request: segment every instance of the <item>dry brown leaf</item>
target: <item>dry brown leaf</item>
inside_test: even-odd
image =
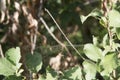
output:
[[[21,11],[20,4],[18,2],[14,2],[14,3],[16,10]]]
[[[42,45],[46,45],[47,44],[47,40],[46,36],[42,35],[42,42],[43,40]]]
[[[5,24],[8,24],[10,20],[10,17],[9,12],[10,11],[6,10],[6,13],[7,21],[3,23]]]
[[[50,59],[49,63],[52,68],[57,71],[61,70],[60,69],[61,61],[61,59],[63,55],[60,53],[55,57],[50,58]]]
[[[29,28],[36,27],[37,27],[38,23],[36,19],[33,19],[29,27]]]
[[[67,61],[63,61],[62,64],[61,68],[62,66],[62,69],[67,69],[69,65]]]
[[[12,33],[15,34],[17,29],[17,27],[15,23],[13,23],[12,26]]]
[[[5,12],[3,11],[1,11],[1,15],[0,22],[1,23],[4,21],[5,17]]]
[[[19,18],[18,20],[19,16],[19,12],[17,11],[15,12],[14,13],[13,17],[16,23],[19,23]]]
[[[5,43],[7,39],[8,33],[7,33],[0,39],[0,43]]]
[[[24,15],[28,15],[27,7],[24,5],[22,5],[22,10]]]
[[[27,18],[30,25],[29,24],[29,28],[36,27],[37,27],[38,23],[37,20],[32,17],[32,14],[29,14]]]

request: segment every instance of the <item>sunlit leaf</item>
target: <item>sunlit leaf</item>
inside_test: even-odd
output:
[[[46,80],[41,74],[38,79],[39,80]]]
[[[104,70],[100,73],[105,76],[105,75],[108,76],[109,76],[112,71],[116,68],[117,68],[118,64],[118,59],[116,53],[110,53],[106,55],[102,60],[100,64],[101,65],[102,65],[103,69]]]
[[[105,34],[102,41],[102,44],[104,48],[108,45],[109,41],[108,40],[108,34]]]
[[[14,48],[12,48],[8,50],[5,54],[7,59],[11,61],[14,65],[17,65],[19,63],[21,56],[20,52],[20,48],[18,47]]]
[[[19,64],[20,57],[21,59],[20,51],[19,47],[15,48],[12,48],[7,51],[5,55],[5,58],[1,58],[0,61],[0,74],[5,76],[14,75],[12,74],[17,74],[18,71],[22,64],[20,62]]]
[[[65,79],[74,80],[81,80],[82,78],[82,72],[80,67],[76,66],[77,67],[74,67],[65,71],[64,74],[65,76],[64,77]]]
[[[55,70],[50,69],[48,70],[47,71],[46,79],[44,80],[57,80],[57,72],[53,71]]]
[[[29,70],[36,73],[37,72],[41,69],[42,65],[42,58],[40,54],[41,53],[36,53],[38,52],[34,53],[33,55],[31,54],[27,54],[26,57],[26,64]]]
[[[87,16],[81,15],[80,18],[81,18],[81,22],[84,23],[84,21],[89,17]]]
[[[112,9],[114,10],[112,10],[108,13],[109,21],[109,25],[113,27],[120,27],[120,13],[116,10]]]
[[[95,79],[96,74],[97,70],[96,71],[97,67],[96,64],[90,61],[87,61],[87,60],[83,62],[84,73],[85,71],[86,75],[85,76],[86,80],[90,80]]]
[[[120,80],[120,77],[117,79]]]
[[[105,27],[106,27],[107,23],[106,25],[107,21],[107,19],[105,17],[101,17],[99,20],[101,21],[99,21],[102,26]]]
[[[99,11],[101,10],[95,9],[93,11],[86,16],[82,15],[79,17],[81,18],[81,22],[84,23],[87,19],[88,18],[91,16],[97,18],[102,16],[102,13]]]
[[[102,59],[103,55],[102,54],[102,50],[94,45],[92,44],[86,44],[84,47],[84,52],[87,57],[94,61],[98,61],[98,59]]]
[[[93,43],[96,47],[98,45],[98,41],[97,37],[93,36]]]
[[[19,71],[15,74],[18,76],[20,76],[24,70],[25,69],[19,69]]]
[[[63,2],[61,0],[57,0],[57,3],[61,4]]]
[[[10,75],[14,75],[16,71],[16,69],[14,65],[9,61],[5,58],[0,58],[0,75],[9,76]]]

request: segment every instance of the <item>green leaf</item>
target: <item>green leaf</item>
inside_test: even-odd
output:
[[[96,64],[90,61],[86,60],[83,62],[84,73],[85,72],[86,73],[85,78],[87,80],[91,80],[95,79],[96,74],[97,70],[97,68]]]
[[[47,73],[46,78],[45,80],[57,80],[57,72],[55,72],[55,71],[51,69],[47,69]]]
[[[104,48],[107,46],[108,46],[109,40],[108,41],[109,37],[108,39],[108,34],[105,34],[102,41],[102,44]]]
[[[116,10],[112,9],[114,10],[112,10],[108,13],[109,21],[109,25],[113,27],[120,27],[120,13]]]
[[[93,11],[86,16],[82,15],[80,16],[82,24],[83,23],[88,19],[86,18],[89,18],[91,16],[97,18],[102,16],[102,14],[99,9],[94,9]]]
[[[120,40],[120,28],[116,28],[116,34],[119,40]]]
[[[7,77],[3,80],[20,80],[24,79],[20,76],[12,75]]]
[[[16,69],[14,65],[9,61],[5,58],[0,58],[0,75],[9,76],[10,75],[14,75],[16,71]]]
[[[61,4],[63,2],[61,0],[57,0],[57,3]]]
[[[64,74],[65,76],[64,77],[65,79],[74,80],[82,80],[82,72],[80,67],[76,66],[77,67],[74,67],[65,71]]]
[[[117,79],[120,80],[120,77]]]
[[[7,51],[5,55],[7,56],[5,57],[15,65],[18,65],[19,62],[21,57],[20,50],[20,48],[18,47],[14,48],[12,48]]]
[[[93,37],[93,43],[96,47],[98,44],[98,38],[94,36]]]
[[[102,60],[100,64],[104,70],[101,72],[101,75],[105,76],[109,76],[112,71],[116,68],[117,68],[118,64],[118,59],[116,53],[110,53],[106,55]]]
[[[116,71],[116,77],[119,77],[120,79],[120,66],[118,66],[115,71]]]
[[[19,61],[21,57],[20,53],[20,49],[17,47],[16,49],[14,48],[9,49],[6,53],[5,56],[6,54],[5,58],[1,58],[0,61],[0,74],[6,76],[12,75],[16,74],[17,76],[17,73],[22,64],[20,63],[19,62]]]
[[[102,51],[101,49],[92,44],[86,44],[84,47],[84,52],[87,57],[94,61],[98,61],[98,59],[102,59],[103,58]]]
[[[87,16],[81,15],[80,18],[81,18],[81,22],[84,23],[87,19],[89,16]]]
[[[99,23],[104,27],[106,27],[107,19],[104,17],[102,17],[99,19]]]
[[[39,80],[46,80],[44,76],[43,78],[43,75],[40,75],[38,79]]]
[[[31,54],[27,54],[26,57],[26,64],[29,70],[35,73],[39,71],[41,69],[42,65],[42,58],[40,54],[41,53],[36,53],[38,52],[34,53],[33,55]]]

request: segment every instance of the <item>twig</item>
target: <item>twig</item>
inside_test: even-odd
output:
[[[9,29],[7,33],[5,33],[5,35],[0,39],[0,43],[4,43],[6,40],[10,31]]]
[[[100,1],[98,0],[89,0],[84,3],[85,6],[90,4]]]
[[[30,79],[31,80],[33,80],[32,73],[29,69]]]
[[[53,34],[48,26],[45,21],[41,16],[40,19],[41,23],[42,22],[49,33],[53,38],[53,39],[57,41],[59,45],[60,44],[64,49],[65,47],[65,49],[68,53],[70,57],[71,55],[69,51],[65,45],[66,44],[63,44],[59,39],[58,41],[58,37],[57,39],[54,34]]]
[[[85,45],[83,44],[79,44],[81,45],[77,44],[72,44],[76,47],[83,47]],[[56,47],[60,47],[62,45],[51,45],[53,46],[49,46],[55,48]],[[65,46],[67,47],[72,47],[72,46],[68,44],[68,45]],[[40,46],[36,47],[36,48],[40,48],[38,47]],[[43,47],[45,46],[41,46],[39,47]]]
[[[102,8],[104,12],[104,16],[106,17],[107,23],[106,21],[106,26],[108,33],[109,37],[110,41],[109,39],[110,48],[112,49],[113,43],[112,44],[113,38],[112,40],[113,36],[112,32],[110,28],[109,21],[108,13],[110,12],[112,6],[111,4],[109,9],[108,6],[108,1],[107,0],[103,0],[102,3]],[[112,3],[112,2],[111,1],[111,3]]]
[[[72,47],[76,52],[79,56],[80,54],[80,56],[84,61],[85,59],[80,53],[74,46],[64,33],[56,21],[53,17],[51,13],[45,8],[45,10],[49,15],[52,19],[56,25],[57,27],[60,31],[67,41]]]
[[[113,47],[112,48],[113,44],[113,41],[112,43],[113,39],[113,35],[109,25],[109,20],[107,20],[107,28],[109,36],[110,41],[109,39],[110,48],[112,49]]]
[[[0,45],[0,54],[2,58],[4,57],[1,44]]]
[[[109,0],[111,2],[109,2],[109,8],[108,5],[108,0],[105,0],[103,0],[102,3],[102,8],[104,12],[104,16],[105,16],[107,21],[106,24],[107,32],[108,30],[109,40],[110,47],[112,50],[113,46],[113,34],[110,28],[109,21],[109,15],[108,15],[110,11],[112,8],[112,2],[113,4],[112,0]],[[112,74],[113,80],[117,80],[116,71],[117,70],[113,70]]]

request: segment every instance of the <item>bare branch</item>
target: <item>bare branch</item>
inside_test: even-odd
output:
[[[1,44],[0,45],[0,56],[3,58],[4,57]]]
[[[71,55],[65,44],[63,44],[60,40],[59,41],[57,37],[56,39],[56,36],[52,33],[50,29],[42,17],[40,17],[40,21],[42,22],[49,33],[53,38],[55,40],[56,40],[58,44],[60,44],[64,49],[65,47],[65,49],[68,53],[70,57]]]
[[[85,59],[80,53],[74,46],[64,33],[58,24],[49,11],[45,8],[45,10],[50,16],[56,25],[57,27],[63,35],[67,41],[72,47],[76,52],[79,56],[80,54],[80,56],[84,61]]]

